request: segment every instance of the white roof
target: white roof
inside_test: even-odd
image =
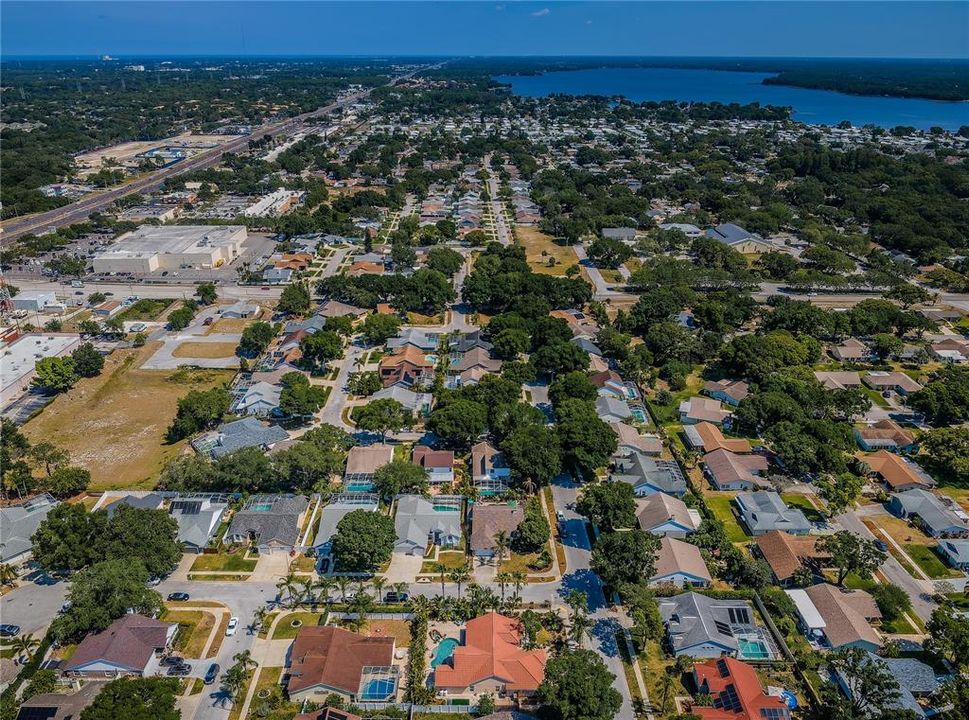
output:
[[[785,591],[794,603],[801,618],[806,626],[813,630],[825,628],[826,624],[821,615],[804,589],[790,589]]]

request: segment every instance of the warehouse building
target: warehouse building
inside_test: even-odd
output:
[[[80,345],[80,336],[76,334],[57,333],[43,334],[30,333],[20,337],[7,346],[0,349],[0,376],[2,383],[0,390],[0,404],[5,405],[19,397],[30,389],[31,381],[35,374],[35,367],[38,360],[48,357],[61,357],[70,353]]]
[[[146,225],[124,235],[111,247],[95,256],[93,263],[95,273],[122,273],[145,274],[160,270],[197,269],[211,269],[230,263],[240,255],[242,246],[247,238],[247,229],[243,226],[156,226]]]

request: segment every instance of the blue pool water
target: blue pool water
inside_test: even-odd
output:
[[[451,658],[455,648],[459,645],[459,641],[453,638],[444,638],[436,647],[430,664],[432,669],[445,662]]]
[[[758,640],[738,639],[739,652],[739,656],[743,658],[754,659],[770,659],[770,652],[765,643]]]
[[[396,687],[396,682],[392,679],[374,679],[367,682],[363,688],[361,694],[361,700],[366,701],[383,701],[394,694]]]

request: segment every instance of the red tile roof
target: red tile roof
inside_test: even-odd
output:
[[[705,720],[762,720],[765,710],[777,710],[778,720],[791,717],[786,704],[780,698],[766,695],[754,669],[750,665],[730,657],[723,658],[695,664],[694,673],[698,688],[713,697],[713,707],[692,706],[691,712],[698,715]]]
[[[362,671],[365,666],[386,667],[392,665],[395,645],[394,637],[366,637],[337,627],[327,626],[313,626],[301,628],[292,646],[290,676],[287,688],[290,694],[318,685],[336,689],[351,695],[358,694]]]
[[[520,645],[521,634],[517,620],[492,612],[469,621],[466,625],[464,644],[455,649],[452,659],[453,667],[445,664],[439,665],[435,670],[435,687],[462,690],[478,682],[494,678],[504,683],[507,691],[534,692],[544,678],[544,669],[547,658],[544,650],[523,650]]]

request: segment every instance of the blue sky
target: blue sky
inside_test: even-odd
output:
[[[286,2],[282,1],[60,2],[3,0],[0,28],[3,55],[273,55],[393,55],[553,55],[881,57],[969,58],[969,2],[693,2],[555,2],[476,1],[432,2]]]

